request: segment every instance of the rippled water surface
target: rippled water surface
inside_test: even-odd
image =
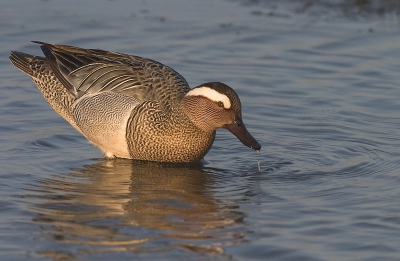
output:
[[[1,260],[364,260],[400,260],[400,89],[399,85],[400,39],[397,1],[372,1],[183,1],[68,1],[50,0],[46,1],[4,1],[0,3],[0,89],[0,248]],[[29,78],[14,68],[8,60],[10,49],[41,55],[39,46],[29,42],[35,40],[122,52],[151,58],[173,67],[185,77],[191,86],[210,81],[222,81],[236,89],[242,99],[244,120],[249,130],[263,146],[260,155],[245,147],[230,133],[224,130],[219,131],[213,147],[202,162],[194,165],[170,165],[123,160],[109,161],[50,108]]]

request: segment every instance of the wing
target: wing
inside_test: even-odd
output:
[[[117,53],[100,50],[90,49],[83,49],[69,46],[48,44],[40,42],[35,42],[41,44],[41,47],[53,71],[57,77],[69,91],[77,98],[81,97],[83,94],[105,92],[114,92],[134,97],[140,102],[151,100],[159,102],[160,106],[164,108],[170,108],[173,103],[179,102],[182,98],[190,89],[185,79],[178,73],[171,68],[155,61],[149,59]]]

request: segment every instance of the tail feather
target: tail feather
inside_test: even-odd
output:
[[[32,64],[33,64],[35,59],[44,59],[41,57],[39,57],[27,54],[20,52],[15,51],[11,51],[11,55],[9,57],[10,61],[19,69],[23,72],[31,76],[33,76],[34,72],[32,68]]]
[[[38,88],[46,100],[54,110],[70,123],[73,126],[79,130],[76,126],[72,112],[72,103],[74,102],[75,98],[74,94],[70,93],[69,91],[60,81],[56,80],[56,76],[52,70],[45,57],[35,56],[16,51],[11,51],[9,58],[12,64],[13,64],[20,70],[31,77],[32,80]]]

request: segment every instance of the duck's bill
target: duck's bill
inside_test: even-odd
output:
[[[236,117],[236,119],[233,123],[225,125],[225,128],[229,130],[232,133],[246,146],[255,150],[260,150],[261,146],[255,139],[247,130],[243,123],[241,118],[240,117]]]

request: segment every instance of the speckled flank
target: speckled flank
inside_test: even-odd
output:
[[[150,59],[93,49],[84,49],[68,46],[40,43],[45,57],[38,57],[13,51],[9,59],[19,69],[30,76],[52,108],[80,132],[109,158],[117,157],[166,162],[187,162],[199,160],[208,152],[215,138],[215,129],[225,127],[231,130],[243,129],[245,130],[234,134],[242,140],[247,142],[246,146],[260,148],[260,146],[242,125],[240,100],[236,93],[227,85],[217,82],[205,83],[191,90],[183,77],[171,68]],[[245,137],[239,137],[237,133],[244,133]]]

